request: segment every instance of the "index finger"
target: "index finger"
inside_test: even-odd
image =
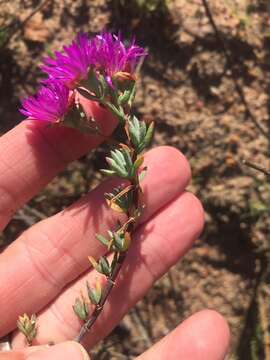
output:
[[[94,148],[102,142],[103,137],[95,135],[87,135],[66,127],[50,127],[42,121],[32,120],[23,121],[23,122],[1,137],[0,142],[0,230],[2,230],[15,212],[20,207],[43,188],[58,172],[64,169],[67,164],[83,155],[89,150]],[[117,122],[110,114],[96,103],[87,101],[84,107],[87,115],[95,118],[98,122],[101,133],[105,136],[109,135],[116,126]]]

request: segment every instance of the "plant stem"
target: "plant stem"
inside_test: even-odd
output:
[[[111,276],[107,277],[107,281],[105,286],[102,292],[102,296],[99,304],[95,306],[94,310],[89,318],[81,328],[79,333],[74,340],[81,343],[86,335],[90,330],[98,318],[103,309],[104,305],[106,302],[115,284],[115,282],[125,260],[127,253],[127,251],[123,252],[115,252],[114,256],[116,259],[116,263],[114,267]],[[141,187],[140,189],[138,174],[136,173],[135,177],[131,181],[130,186],[133,192],[133,198],[134,202],[133,206],[133,210],[128,213],[128,219],[126,223],[121,227],[125,228],[125,232],[132,233],[135,227],[135,223],[132,219],[136,218],[134,212],[139,208],[140,204],[140,197]],[[131,145],[128,132],[127,131],[128,142],[128,146],[132,149],[133,153],[133,161],[135,161],[137,157],[137,154],[135,150]]]
[[[111,276],[108,278],[104,289],[102,295],[100,302],[95,308],[89,319],[85,323],[82,327],[78,335],[74,340],[80,343],[81,343],[83,339],[95,322],[102,311],[105,303],[114,285],[119,272],[126,257],[126,252],[122,252],[122,253],[119,252],[114,254],[118,254],[117,262],[115,266],[114,270]]]
[[[258,171],[259,171],[265,175],[269,177],[270,177],[270,171],[266,169],[261,166],[247,160],[243,159],[242,161],[242,165],[243,164]]]

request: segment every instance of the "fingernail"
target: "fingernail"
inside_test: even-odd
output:
[[[44,350],[37,351],[27,356],[27,360],[44,360],[54,359],[77,360],[90,360],[89,356],[84,348],[79,344],[75,342],[71,341],[59,344],[49,347],[45,350]]]

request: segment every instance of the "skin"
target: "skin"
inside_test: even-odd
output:
[[[107,180],[64,211],[38,223],[26,231],[0,254],[0,307],[1,311],[0,336],[13,332],[12,351],[0,353],[0,360],[39,359],[88,359],[88,355],[79,344],[68,340],[74,338],[78,332],[81,324],[71,309],[75,299],[85,287],[86,279],[90,284],[96,281],[97,273],[90,268],[87,255],[98,257],[104,253],[104,249],[95,238],[95,233],[103,233],[114,226],[119,214],[109,211],[104,202],[103,193],[109,190],[119,182],[115,180]],[[204,220],[204,213],[199,200],[185,189],[191,177],[190,169],[187,161],[181,153],[170,147],[158,147],[145,154],[145,164],[149,169],[142,184],[145,195],[144,201],[147,208],[133,236],[132,244],[118,280],[100,318],[84,341],[85,347],[90,348],[111,331],[134,304],[150,289],[154,282],[182,257],[202,231]],[[0,228],[3,230],[16,210],[41,190],[60,171],[70,162],[96,147],[103,139],[97,136],[83,135],[73,129],[49,127],[41,122],[28,120],[23,122],[0,138]],[[216,311],[204,310],[188,318],[172,332],[139,357],[140,360],[161,359],[171,360],[178,359],[195,360],[199,359],[216,360],[224,359],[229,345],[229,330],[226,321]],[[24,337],[15,330],[17,317],[25,312],[38,314],[38,334],[32,347],[26,347]],[[84,107],[88,115],[93,115],[99,123],[103,134],[109,135],[115,126],[116,122],[97,105],[86,103]],[[52,341],[57,344],[50,347],[43,345]]]

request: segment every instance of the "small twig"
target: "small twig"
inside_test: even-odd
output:
[[[37,221],[41,220],[46,219],[46,215],[37,210],[33,208],[32,208],[28,205],[24,205],[24,206],[21,210],[20,208],[16,214],[15,213],[14,219],[18,219],[24,221],[26,225],[30,226],[34,225]],[[28,215],[27,212],[31,214],[32,215]]]
[[[205,9],[206,14],[218,40],[219,40],[228,65],[230,69],[232,74],[232,78],[234,82],[235,88],[244,106],[245,106],[246,114],[251,120],[261,133],[268,141],[269,139],[269,134],[267,130],[266,131],[257,120],[250,109],[249,105],[246,99],[243,91],[237,79],[237,75],[235,72],[233,65],[233,61],[229,50],[217,26],[213,17],[209,6],[207,0],[202,0],[203,5]]]
[[[241,332],[239,339],[240,339],[236,352],[239,356],[242,360],[244,354],[246,354],[246,347],[250,338],[250,328],[252,328],[253,316],[254,308],[255,310],[259,302],[257,302],[261,285],[264,281],[267,273],[268,260],[265,254],[261,253],[257,258],[260,264],[260,268],[258,273],[256,274],[255,283],[252,290],[252,294],[247,311],[245,312],[244,325]]]
[[[242,164],[243,164],[258,171],[259,171],[265,175],[269,177],[270,177],[270,171],[265,169],[266,168],[261,167],[261,166],[251,162],[244,159],[242,160]]]
[[[26,204],[25,206],[24,204],[24,209],[25,209],[30,213],[32,214],[40,220],[43,220],[47,218],[47,216],[45,214],[38,210],[34,208],[33,208]]]
[[[26,225],[30,227],[31,226],[35,224],[36,223],[35,219],[31,216],[27,215],[24,210],[25,209],[21,209],[15,214],[14,219],[23,221]]]
[[[135,323],[135,324],[141,335],[143,340],[144,340],[146,346],[149,348],[153,345],[153,343],[147,330],[145,327],[145,326],[142,321],[140,314],[138,314],[138,310],[135,308],[130,314],[131,317]]]
[[[114,269],[114,271],[110,278],[108,278],[104,289],[102,295],[100,302],[95,308],[89,319],[88,319],[82,327],[78,335],[74,340],[80,343],[81,343],[87,332],[88,332],[95,322],[103,309],[103,307],[115,283],[115,279],[116,279],[124,261],[126,256],[126,253],[120,253],[117,263]]]
[[[25,18],[20,24],[21,27],[23,27],[32,17],[44,7],[47,3],[51,2],[51,0],[45,0],[39,4],[33,11],[30,15]]]
[[[30,19],[38,12],[48,3],[52,0],[44,0],[23,20],[9,26],[7,26],[7,30],[10,26],[11,29],[14,25],[14,27],[13,31],[10,31],[10,33],[6,40],[3,42],[2,47],[6,46],[11,39],[17,32],[22,31],[23,28]]]

